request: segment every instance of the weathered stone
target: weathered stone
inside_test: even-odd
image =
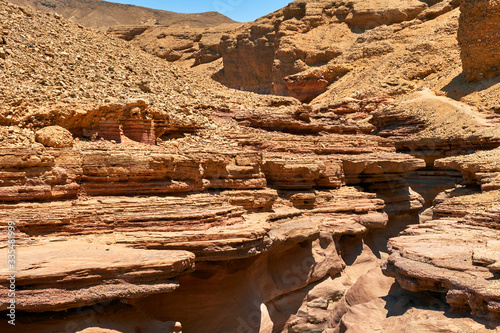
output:
[[[22,289],[16,292],[16,309],[33,312],[56,311],[94,304],[118,298],[135,298],[154,293],[173,291],[179,285],[171,278],[191,271],[194,263],[194,254],[183,251],[159,251],[137,250],[124,247],[89,242],[82,239],[63,242],[54,242],[31,246],[18,246],[16,250],[24,254],[17,257],[16,266],[16,287]],[[2,298],[2,311],[7,309],[7,288],[2,284],[0,294]],[[3,272],[2,280],[6,280],[9,275]],[[2,267],[2,271],[8,271],[6,264]]]
[[[500,190],[500,148],[488,151],[482,151],[466,156],[453,157],[437,160],[435,164],[437,167],[455,169],[461,171],[463,174],[465,179],[470,183],[478,183],[483,191]]]
[[[500,299],[498,280],[494,278],[496,269],[495,260],[483,258],[480,254],[484,251],[490,252],[495,249],[489,242],[498,242],[499,236],[495,230],[484,227],[476,227],[460,223],[456,220],[441,220],[430,221],[418,226],[412,227],[400,236],[390,241],[389,246],[391,253],[386,270],[390,275],[394,275],[403,288],[416,292],[426,290],[435,292],[446,293],[448,302],[454,309],[471,311],[473,315],[499,319],[500,313],[498,303]],[[491,264],[491,268],[481,267],[477,264]],[[473,254],[478,253],[474,260]]]
[[[461,2],[460,9],[461,13],[459,22],[458,39],[461,51],[461,57],[464,76],[470,82],[493,78],[500,75],[500,23],[497,18],[500,13],[500,4],[494,0],[465,0]]]
[[[0,60],[0,229],[15,232],[18,255],[18,310],[35,314],[15,324],[20,331],[45,333],[95,328],[147,332],[245,332],[439,331],[487,332],[498,320],[499,214],[497,150],[499,143],[496,80],[469,85],[462,79],[456,35],[458,18],[457,1],[295,1],[281,10],[245,25],[179,33],[178,27],[151,26],[127,43],[66,21],[60,16],[49,15],[0,1],[2,24],[0,34],[8,37],[8,58]],[[35,143],[35,131],[54,125],[62,126],[75,138],[72,146],[57,148]],[[254,94],[228,89],[210,80],[207,74],[221,69],[223,53],[225,69],[215,76],[236,88],[296,96],[308,106],[293,98]],[[0,250],[7,258],[9,232],[0,232]],[[137,47],[186,67],[197,63],[192,72],[142,52]],[[123,28],[121,36],[130,39],[142,29]],[[8,300],[8,283],[1,283],[2,305]],[[379,265],[386,259],[388,237],[390,257],[382,277]],[[9,324],[1,320],[0,331],[11,332]],[[450,314],[449,308],[468,311]]]
[[[36,141],[42,143],[45,147],[62,148],[71,147],[73,144],[73,137],[71,133],[67,130],[59,126],[51,126],[40,129],[36,133]]]

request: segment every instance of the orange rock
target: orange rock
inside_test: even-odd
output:
[[[500,75],[500,59],[499,50],[500,38],[498,34],[500,27],[497,17],[500,12],[500,6],[496,1],[476,0],[467,0],[461,2],[460,10],[461,12],[459,23],[458,40],[461,50],[461,58],[465,78],[470,82],[493,78]]]

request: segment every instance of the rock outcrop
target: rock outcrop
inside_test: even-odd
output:
[[[244,316],[254,312],[266,318],[266,325],[284,331],[287,327],[321,327],[334,325],[330,313],[343,291],[330,290],[330,297],[320,297],[317,291],[336,285],[335,279],[348,265],[348,253],[364,252],[372,268],[379,263],[372,250],[362,244],[372,231],[385,228],[396,215],[415,214],[420,207],[414,195],[400,195],[410,191],[404,175],[425,165],[421,159],[398,153],[391,141],[368,134],[373,127],[366,121],[365,112],[388,103],[385,99],[343,101],[316,109],[301,107],[293,98],[265,97],[227,89],[205,79],[195,80],[187,72],[140,51],[126,43],[71,24],[63,19],[2,3],[3,12],[13,28],[17,24],[25,29],[44,28],[44,31],[63,30],[48,51],[48,41],[40,29],[36,41],[16,30],[2,31],[9,46],[9,55],[2,64],[4,78],[19,84],[19,90],[2,89],[1,225],[16,222],[17,251],[27,255],[17,264],[18,312],[37,313],[37,320],[18,323],[25,330],[58,331],[67,316],[74,332],[92,327],[121,330],[127,321],[140,330],[153,331],[158,326],[172,331],[178,320],[185,331],[233,331],[249,324],[252,330],[259,328]],[[285,299],[317,299],[304,305],[311,319],[295,317],[295,308],[283,308]],[[40,83],[17,75],[19,68],[33,68],[30,77],[44,70],[45,88],[38,92],[30,88]],[[218,302],[205,313],[189,310],[208,290]],[[79,314],[82,308],[97,313],[91,322]],[[71,66],[71,76],[60,75],[56,67]],[[0,296],[6,305],[8,286],[2,285]],[[229,307],[235,320],[221,320]],[[71,145],[56,144],[71,133]],[[59,250],[68,248],[58,259],[66,264],[55,267]],[[48,63],[33,61],[35,57],[49,57]],[[117,313],[127,318],[118,324],[114,319]],[[46,93],[57,83],[57,95]],[[96,90],[93,96],[85,97],[86,89]],[[144,314],[127,315],[139,308]],[[398,188],[396,197],[386,191]],[[86,79],[96,73],[100,80]],[[33,43],[26,53],[24,43]],[[345,237],[359,240],[352,244]],[[78,40],[93,40],[91,45]]]
[[[90,305],[118,298],[129,298],[142,297],[155,293],[171,292],[179,285],[170,278],[191,271],[194,266],[194,254],[184,251],[170,251],[166,253],[162,251],[134,250],[123,246],[109,246],[105,244],[92,244],[84,240],[78,241],[74,239],[66,242],[42,242],[36,245],[16,248],[22,255],[16,263],[16,287],[20,290],[16,291],[16,310],[32,312],[57,311]],[[8,293],[5,289],[1,291],[2,297],[2,311],[6,310],[10,300],[5,297]]]
[[[390,105],[379,109],[372,113],[373,117],[370,121],[377,129],[378,135],[394,140],[399,151],[403,151],[426,160],[428,166],[433,166],[436,159],[450,156],[467,154],[480,150],[487,150],[496,148],[500,146],[500,130],[498,126],[499,119],[495,114],[478,112],[478,110],[470,105],[441,96],[437,96],[432,92],[427,90],[411,94],[397,104]],[[439,108],[439,112],[434,111]]]
[[[219,43],[222,36],[229,33],[238,28],[242,24],[236,23],[222,23],[213,27],[201,28],[181,26],[115,26],[108,29],[107,33],[128,41],[147,52],[155,55],[170,62],[174,62],[178,65],[186,67],[197,66],[203,64],[212,62],[222,57],[220,50]]]
[[[500,289],[498,277],[498,271],[499,217],[499,192],[495,182],[498,170],[498,149],[469,155],[445,158],[436,161],[436,167],[457,169],[463,173],[466,185],[444,192],[437,197],[432,208],[432,219],[419,225],[411,226],[397,237],[390,240],[388,246],[390,254],[384,273],[394,277],[403,288],[413,292],[428,291],[445,294],[447,303],[458,313],[467,313],[496,322],[500,319]],[[477,185],[481,185],[481,190],[477,191]]]
[[[496,320],[500,319],[500,291],[498,283],[498,246],[499,240],[498,225],[498,193],[496,192],[462,198],[451,199],[442,203],[446,208],[438,206],[434,209],[435,216],[447,216],[442,218],[411,227],[398,237],[391,240],[389,244],[391,255],[388,260],[387,273],[395,276],[399,284],[405,289],[416,292],[424,290],[446,294],[446,301],[456,311],[467,311],[478,317],[484,317]]]
[[[461,58],[465,78],[471,82],[486,79],[490,79],[500,75],[500,23],[497,18],[500,13],[500,5],[497,1],[487,0],[466,0],[461,2],[460,9],[461,13],[459,22],[458,39],[461,51]]]
[[[246,25],[222,38],[219,48],[223,58],[223,68],[213,77],[230,87],[250,91],[295,97],[304,102],[309,102],[329,90],[338,95],[347,88],[351,93],[362,91],[364,87],[358,84],[366,79],[373,92],[373,86],[392,95],[401,95],[418,87],[425,78],[439,71],[457,55],[457,50],[449,46],[456,43],[455,35],[446,30],[457,29],[444,19],[458,5],[453,1],[433,2],[429,4],[419,1],[356,1],[352,2],[315,0],[317,1],[294,1],[284,8]],[[450,27],[436,30],[429,27],[438,24],[447,25]],[[429,39],[422,44],[422,34],[429,34]],[[415,52],[423,53],[419,60],[415,59]],[[356,97],[347,94],[340,97]],[[353,88],[352,81],[358,82]],[[385,68],[389,62],[391,67]],[[407,58],[402,62],[397,60]],[[400,69],[396,72],[394,66]]]
[[[236,76],[243,63],[252,74],[252,89],[294,96],[311,104],[301,104],[296,98],[262,95],[229,89],[208,78],[200,69],[215,66],[220,60],[195,67],[196,73],[149,54],[129,42],[79,26],[54,15],[12,5],[0,0],[1,39],[5,57],[0,57],[0,255],[7,259],[9,248],[9,225],[16,243],[16,328],[0,320],[1,332],[247,332],[257,333],[280,332],[455,331],[492,332],[499,320],[499,156],[500,136],[496,109],[500,86],[495,80],[468,84],[460,73],[458,45],[454,39],[458,26],[457,2],[419,1],[364,2],[296,1],[285,8],[241,28],[237,35],[223,36],[217,50]],[[8,260],[0,260],[0,315],[7,315],[10,288]],[[156,37],[161,27],[141,31]],[[307,47],[318,40],[317,49]]]
[[[466,181],[470,184],[475,184],[480,185],[483,191],[500,190],[500,150],[499,148],[489,151],[482,151],[466,156],[452,157],[436,161],[436,166],[446,168],[456,169],[462,172]]]

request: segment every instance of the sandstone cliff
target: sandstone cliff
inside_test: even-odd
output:
[[[242,25],[239,23],[222,23],[214,27],[202,28],[179,26],[115,26],[108,29],[107,33],[131,42],[131,43],[147,52],[155,55],[170,62],[176,62],[177,66],[190,67],[212,62],[221,58],[220,48],[219,43],[222,36],[231,32]]]
[[[10,221],[16,225],[17,254],[16,293],[17,329],[0,320],[1,332],[300,332],[443,331],[494,332],[500,320],[498,277],[499,130],[497,108],[500,85],[496,79],[468,84],[461,73],[458,44],[453,39],[459,24],[457,3],[381,2],[339,4],[323,1],[298,1],[243,28],[240,37],[223,37],[220,46],[262,54],[257,58],[233,59],[235,66],[258,66],[254,74],[266,76],[270,38],[299,42],[304,35],[307,43],[338,41],[340,50],[278,49],[279,61],[304,62],[309,68],[284,82],[306,82],[298,95],[316,98],[309,104],[301,104],[296,98],[264,95],[230,89],[197,72],[187,70],[145,52],[130,43],[66,21],[59,16],[0,2],[1,27],[0,64],[0,253],[7,259],[7,227]],[[0,313],[6,315],[9,288],[7,260],[0,261]],[[363,65],[382,76],[394,70],[394,80],[373,80],[363,72]],[[278,22],[291,33],[273,36],[265,22]],[[390,48],[409,53],[415,62],[395,62],[399,54]],[[428,37],[427,44],[412,48],[418,35]],[[330,57],[355,59],[349,64],[329,62]],[[330,87],[320,81],[332,73],[338,73]],[[447,61],[429,73],[424,64]],[[441,54],[430,39],[446,42]],[[411,71],[423,70],[426,74],[410,80]],[[257,87],[267,87],[260,79],[251,82]]]
[[[224,62],[223,69],[214,77],[228,86],[244,90],[293,96],[307,103],[328,90],[340,96],[344,90],[363,92],[363,81],[367,80],[373,93],[400,95],[419,87],[425,79],[449,66],[457,55],[455,32],[457,10],[453,10],[457,2],[442,1],[433,5],[420,1],[356,1],[352,2],[315,0],[311,1],[294,1],[285,8],[246,25],[232,34],[223,37],[220,46]],[[352,82],[358,83],[354,88]]]

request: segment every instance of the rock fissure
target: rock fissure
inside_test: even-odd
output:
[[[65,20],[67,7],[49,1],[39,4],[52,14],[0,1],[0,229],[0,252],[8,258],[10,230],[16,237],[16,328],[28,332],[186,332],[309,333],[439,331],[497,332],[500,319],[500,133],[498,123],[499,84],[494,69],[493,48],[498,40],[490,15],[496,11],[496,1],[294,1],[286,7],[248,24],[211,25],[216,14],[199,14],[210,28],[154,25],[165,13],[151,12],[134,26],[113,26],[106,34],[84,26],[97,24],[75,14],[78,24]],[[0,259],[0,315],[9,314],[9,261]],[[8,321],[0,321],[1,332],[14,332]],[[490,13],[479,23],[478,8]],[[119,8],[94,0],[102,8]],[[478,28],[484,44],[472,34]],[[484,59],[470,56],[479,51]]]

